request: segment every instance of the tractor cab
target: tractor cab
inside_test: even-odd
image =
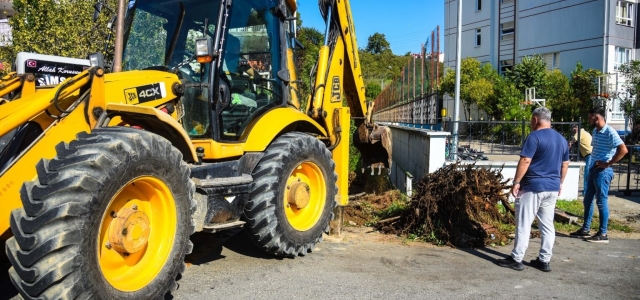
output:
[[[289,28],[285,25],[281,5],[275,0],[251,0],[234,2],[203,0],[133,0],[129,2],[125,26],[125,46],[123,56],[123,71],[152,69],[176,73],[183,83],[184,91],[181,101],[183,116],[180,123],[192,139],[213,139],[222,142],[241,142],[245,140],[253,122],[272,108],[286,105],[285,84],[278,76],[278,72],[286,67],[286,38]],[[212,53],[210,62],[200,63],[196,53],[196,40],[205,38],[209,40]]]

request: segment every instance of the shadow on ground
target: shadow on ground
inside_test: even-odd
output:
[[[460,251],[465,252],[487,261],[493,264],[495,264],[498,259],[500,259],[508,257],[509,256],[505,254],[487,247],[483,247],[481,248],[459,248]]]
[[[263,259],[280,259],[280,258],[270,255],[261,250],[251,242],[242,229],[236,229],[232,230],[228,230],[217,233],[211,233],[199,232],[192,235],[191,240],[194,244],[194,248],[191,254],[184,259],[188,264],[197,265],[206,264],[225,257],[221,254],[223,247],[228,249],[241,255]]]
[[[640,195],[636,194],[634,196],[634,194],[627,196],[624,195],[624,193],[617,193],[617,198],[623,199],[625,200],[639,204],[640,204]]]
[[[12,298],[18,295],[17,291],[14,287],[10,279],[8,273],[9,268],[10,269],[11,265],[5,254],[0,255],[0,295],[0,300],[7,300]],[[5,248],[5,242],[1,240],[0,245],[2,250],[6,249]]]
[[[238,229],[235,235],[228,239],[228,240],[223,246],[228,249],[239,254],[255,258],[266,259],[276,259],[280,260],[283,258],[276,257],[265,252],[252,243],[248,236],[244,233],[242,229]]]

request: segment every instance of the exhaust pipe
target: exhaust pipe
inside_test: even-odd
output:
[[[118,0],[118,4],[116,26],[116,34],[114,56],[114,64],[111,72],[118,72],[122,71],[122,64],[123,52],[124,44],[123,46],[124,38],[124,21],[126,6],[126,0]]]

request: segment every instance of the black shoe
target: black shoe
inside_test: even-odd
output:
[[[515,261],[510,255],[508,258],[504,259],[500,259],[495,262],[499,265],[499,266],[509,268],[520,271],[524,270],[524,265],[520,262]]]
[[[589,230],[585,230],[581,228],[582,229],[576,230],[578,231],[572,232],[571,231],[570,236],[575,237],[581,237],[585,238],[590,236],[591,235]]]
[[[530,262],[531,266],[532,266],[544,272],[551,272],[550,263],[546,262],[543,262],[538,258],[534,260],[531,260]]]
[[[609,243],[608,237],[605,233],[604,235],[599,232],[594,235],[585,239],[585,241],[596,243]]]

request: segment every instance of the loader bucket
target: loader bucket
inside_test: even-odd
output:
[[[363,123],[358,129],[353,139],[356,147],[360,151],[363,167],[380,168],[381,166],[390,170],[392,165],[392,136],[390,128],[386,126],[380,126],[373,124],[372,128],[369,128]]]

